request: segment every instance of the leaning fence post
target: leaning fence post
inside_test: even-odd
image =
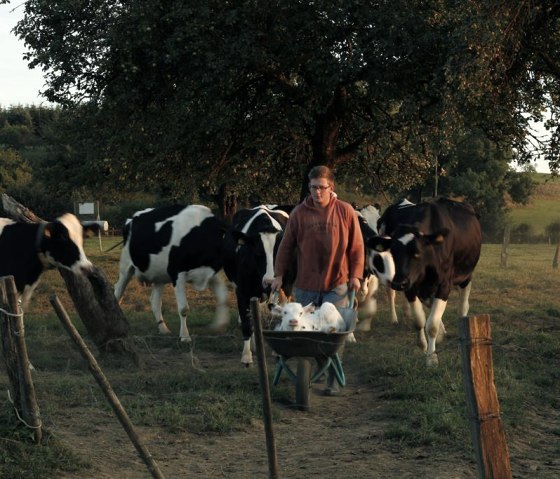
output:
[[[28,356],[24,333],[23,313],[18,305],[17,292],[13,276],[1,277],[0,288],[3,309],[2,314],[3,318],[1,327],[3,352],[8,374],[12,387],[14,407],[19,420],[33,430],[35,442],[39,444],[42,438],[42,429],[39,409],[36,398],[35,390],[31,374],[31,367]],[[18,408],[22,413],[19,417]]]
[[[150,472],[154,479],[165,479],[158,465],[139,437],[129,417],[106,377],[84,341],[70,319],[55,293],[48,298],[62,324],[72,339],[78,347],[83,358],[87,361],[89,369],[97,382],[131,441]]]
[[[251,313],[253,321],[254,333],[257,359],[258,365],[263,407],[263,418],[265,429],[266,440],[269,468],[269,479],[279,479],[279,473],[275,442],[272,421],[272,412],[270,388],[267,371],[261,320],[258,298],[253,297],[251,300]]]
[[[471,317],[464,317],[460,319],[460,325],[459,329],[464,382],[473,443],[480,478],[485,479],[495,478],[507,479],[512,477],[508,448],[500,414],[500,409],[494,380],[490,318],[488,314]]]

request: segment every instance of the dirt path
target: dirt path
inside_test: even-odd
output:
[[[348,384],[339,397],[323,397],[321,385],[314,385],[311,392],[311,410],[305,413],[283,405],[275,405],[283,409],[281,421],[274,423],[274,432],[281,478],[411,478],[426,477],[448,479],[477,478],[475,465],[468,450],[464,458],[449,457],[444,454],[428,455],[424,450],[405,457],[394,443],[384,442],[383,433],[384,423],[387,419],[380,396],[382,392],[356,386],[355,378],[347,372]],[[184,433],[174,434],[155,428],[136,428],[166,478],[217,478],[240,479],[269,477],[264,427],[261,421],[255,421],[245,432],[221,436],[200,436]],[[72,409],[72,417],[58,418],[55,433],[79,455],[93,464],[93,469],[73,475],[60,476],[69,479],[130,479],[149,478],[150,474],[115,417],[100,410],[95,417],[91,417],[91,408],[81,414],[79,410]],[[80,429],[75,417],[94,425]]]

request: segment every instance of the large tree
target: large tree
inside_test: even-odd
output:
[[[73,109],[73,123],[82,132],[82,154],[92,169],[90,176],[117,183],[164,187],[170,197],[202,186],[202,193],[215,192],[226,181],[267,198],[281,200],[299,195],[298,181],[314,164],[325,163],[371,187],[378,184],[408,186],[433,167],[437,158],[450,152],[463,131],[480,127],[504,151],[513,151],[521,161],[528,161],[525,133],[528,119],[550,112],[550,125],[556,127],[558,36],[559,7],[553,2],[472,0],[468,1],[384,0],[376,2],[328,0],[283,2],[149,0],[126,2],[103,0],[28,0],[16,33],[28,44],[30,65],[43,68],[47,75],[46,98]],[[549,156],[553,169],[559,167],[555,156]]]

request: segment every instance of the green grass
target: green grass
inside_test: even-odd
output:
[[[553,222],[560,221],[560,178],[553,178],[549,175],[541,174],[537,174],[532,177],[537,183],[537,188],[529,204],[525,205],[514,205],[511,210],[509,217],[510,223],[514,226],[522,224],[529,224],[534,235],[544,234],[546,226]]]
[[[97,358],[134,424],[161,428],[171,436],[184,432],[209,435],[234,433],[262,417],[260,392],[255,368],[247,370],[239,367],[241,339],[233,300],[230,329],[219,335],[209,328],[212,318],[212,300],[209,294],[188,292],[191,308],[188,325],[195,342],[190,347],[177,340],[179,327],[171,288],[167,288],[164,298],[164,314],[173,332],[170,336],[160,336],[149,309],[149,291],[132,282],[125,296],[123,308],[130,323],[130,333],[143,360],[139,369],[126,358],[108,355]],[[560,408],[560,371],[557,353],[560,349],[560,309],[557,290],[560,270],[552,269],[553,245],[510,245],[508,268],[500,267],[500,245],[484,245],[471,296],[471,314],[491,314],[495,381],[499,397],[503,421],[509,438],[522,437],[529,445],[523,458],[558,457],[560,427],[552,421],[541,420]],[[358,343],[345,349],[345,370],[358,376],[359,382],[380,391],[385,423],[384,444],[394,444],[403,455],[415,455],[420,451],[444,450],[455,454],[470,455],[472,450],[457,336],[458,319],[455,315],[458,294],[453,293],[444,319],[449,336],[438,347],[440,367],[426,369],[424,356],[415,345],[415,333],[411,325],[403,322],[396,327],[390,324],[384,300],[380,297],[380,310],[371,333],[358,335]],[[7,399],[0,403],[0,477],[48,478],[59,476],[58,472],[87,468],[88,464],[75,458],[70,445],[56,441],[49,431],[56,428],[55,418],[62,414],[86,417],[111,410],[83,360],[43,297],[54,290],[65,300],[60,278],[50,271],[46,282],[37,293],[32,310],[26,317],[26,336],[30,358],[36,369],[34,379],[47,439],[44,445],[33,446],[29,431],[15,419]],[[87,244],[88,253],[96,264],[102,265],[111,282],[116,281],[118,255],[100,253],[97,244],[91,240]],[[272,389],[275,419],[281,419],[285,406],[294,400],[294,388],[287,380]],[[74,322],[87,340],[85,329],[75,317]],[[5,375],[0,381],[5,391],[7,380]]]

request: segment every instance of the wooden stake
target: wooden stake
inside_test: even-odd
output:
[[[491,340],[490,315],[485,314],[470,318],[466,317],[460,319],[460,335],[464,382],[466,391],[467,405],[471,426],[471,431],[480,479],[505,479],[512,478],[512,474],[507,443],[500,415],[500,409],[494,379]]]
[[[24,332],[23,314],[18,306],[17,293],[13,275],[2,279],[3,287],[6,297],[4,303],[7,309],[3,323],[2,330],[6,336],[3,341],[5,345],[4,354],[8,369],[16,368],[9,375],[14,393],[14,405],[17,411],[19,407],[21,411],[21,418],[27,427],[32,428],[36,444],[41,444],[42,430],[39,407],[37,403],[36,395],[31,373],[31,366],[29,361]],[[8,360],[7,354],[15,354],[14,359]]]
[[[510,235],[511,227],[508,223],[506,226],[504,231],[502,247],[501,252],[501,266],[505,268],[508,266],[508,249],[510,241]]]
[[[560,251],[560,239],[557,243],[554,256],[553,259],[552,266],[553,270],[558,268]]]
[[[60,320],[67,331],[78,347],[82,355],[88,364],[90,371],[101,388],[122,425],[140,456],[147,466],[153,478],[160,479],[164,479],[164,475],[160,470],[157,464],[145,446],[141,441],[134,427],[121,403],[98,364],[95,358],[91,353],[70,319],[56,295],[50,295],[49,300]]]
[[[274,479],[279,479],[278,465],[272,420],[272,412],[270,388],[266,363],[266,359],[262,331],[262,326],[260,314],[259,302],[258,298],[251,298],[251,312],[253,323],[257,359],[263,407],[263,418],[265,430],[269,467],[269,478]]]

